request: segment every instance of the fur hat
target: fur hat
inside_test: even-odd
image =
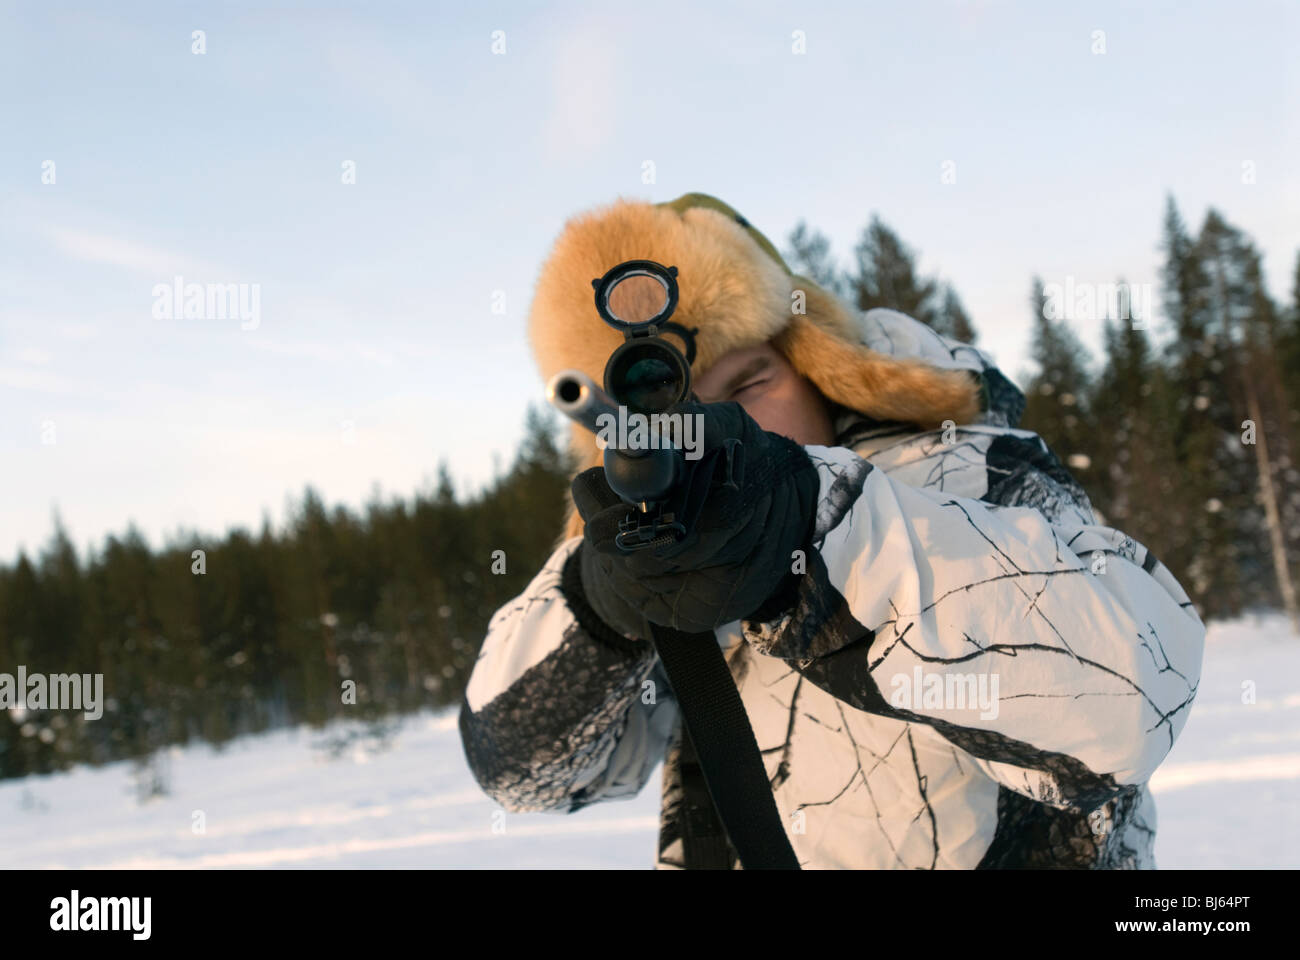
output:
[[[851,309],[808,279],[792,274],[773,245],[740,214],[714,197],[693,192],[663,205],[624,200],[572,218],[564,227],[540,273],[528,321],[530,341],[544,380],[564,369],[577,368],[600,383],[606,360],[624,338],[601,319],[594,304],[592,281],[622,261],[645,258],[678,268],[679,300],[672,322],[696,331],[693,373],[697,377],[729,351],[769,342],[829,400],[875,419],[906,422],[929,430],[950,419],[958,423],[971,422],[979,412],[979,384],[969,373],[876,352],[862,345]],[[602,463],[594,436],[575,424],[571,445],[579,471]],[[581,533],[581,520],[571,508],[565,536]]]

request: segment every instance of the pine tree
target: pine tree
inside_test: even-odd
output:
[[[1173,548],[1168,517],[1177,510],[1180,477],[1173,440],[1167,426],[1172,412],[1172,397],[1166,377],[1151,348],[1145,329],[1128,318],[1107,317],[1104,326],[1104,363],[1088,402],[1099,470],[1094,471],[1093,501],[1107,522],[1139,540],[1157,557],[1164,559]]]
[[[788,250],[782,255],[793,273],[807,277],[822,288],[841,296],[845,289],[845,281],[831,254],[829,239],[819,231],[812,230],[801,220],[788,237]]]
[[[858,308],[865,311],[877,307],[885,307],[897,310],[929,325],[934,326],[934,302],[938,289],[937,280],[917,277],[914,255],[893,230],[873,215],[855,250],[857,272],[850,280],[850,288]]]
[[[978,335],[955,290],[950,284],[944,284],[941,301],[931,320],[931,324],[937,332],[944,336],[963,343],[972,344],[976,342]]]
[[[1179,489],[1183,522],[1171,531],[1173,541],[1168,563],[1205,617],[1237,614],[1248,602],[1248,584],[1240,554],[1247,531],[1242,529],[1241,518],[1249,515],[1249,503],[1253,498],[1249,466],[1243,450],[1228,378],[1234,377],[1235,363],[1213,308],[1213,287],[1206,262],[1207,243],[1189,236],[1172,198],[1167,200],[1164,222],[1162,292],[1173,335],[1166,352],[1172,394],[1176,399],[1171,422],[1181,480]]]
[[[914,255],[893,230],[873,215],[855,251],[855,272],[848,273],[840,271],[832,257],[829,238],[800,221],[787,239],[788,247],[783,256],[791,270],[854,304],[861,310],[884,307],[900,311],[930,326],[943,336],[965,343],[975,344],[977,332],[955,289],[935,278],[922,278],[916,272]]]
[[[1287,540],[1292,547],[1293,565],[1300,548],[1300,254],[1297,254],[1293,277],[1292,302],[1284,323],[1277,351],[1278,363],[1282,372],[1282,392],[1281,405],[1289,442],[1289,455],[1284,459],[1279,457],[1279,466],[1284,471],[1281,488],[1284,492],[1284,518]]]
[[[1236,516],[1240,538],[1240,558],[1250,590],[1246,602],[1281,605],[1289,612],[1296,632],[1300,635],[1300,606],[1289,567],[1278,487],[1280,478],[1273,454],[1280,450],[1285,463],[1287,447],[1286,411],[1276,359],[1280,330],[1277,312],[1264,285],[1258,253],[1248,238],[1211,209],[1197,241],[1211,282],[1211,309],[1222,342],[1228,398],[1235,409],[1234,428],[1240,430],[1240,445],[1251,448],[1249,456],[1228,445],[1240,512]]]
[[[1037,372],[1027,386],[1025,411],[1021,421],[1022,426],[1038,433],[1088,489],[1093,476],[1094,436],[1088,421],[1087,400],[1090,388],[1089,358],[1086,350],[1063,319],[1052,319],[1041,279],[1034,277],[1030,299],[1034,315],[1032,356],[1037,366]]]

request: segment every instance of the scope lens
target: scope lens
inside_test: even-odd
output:
[[[669,364],[656,357],[648,357],[635,361],[627,370],[622,387],[627,407],[661,412],[676,400],[678,383],[675,371]]]
[[[637,412],[648,414],[662,412],[675,403],[685,399],[689,392],[690,370],[684,359],[672,345],[656,338],[627,341],[612,354],[605,370],[605,390],[615,402]]]

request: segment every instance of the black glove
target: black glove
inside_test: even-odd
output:
[[[626,553],[615,545],[619,524],[633,510],[612,492],[600,467],[580,473],[571,484],[574,501],[587,526],[579,558],[583,594],[591,608],[610,628],[648,640],[649,622],[700,633],[748,616],[764,605],[791,575],[793,550],[807,546],[812,530],[819,484],[815,468],[802,447],[787,438],[762,430],[737,402],[713,404],[681,403],[669,412],[704,417],[702,457],[686,463],[689,496],[682,512],[689,520],[687,537],[680,542]]]

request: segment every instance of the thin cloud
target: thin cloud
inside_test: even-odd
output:
[[[89,392],[74,379],[44,370],[27,368],[0,367],[0,385],[10,389],[68,396],[77,395],[85,395]]]
[[[317,341],[290,341],[251,336],[245,339],[249,347],[256,350],[283,356],[331,362],[352,363],[359,359],[384,366],[392,366],[395,357],[389,352],[364,343],[352,342],[329,344]]]
[[[235,276],[236,272],[220,265],[142,244],[119,235],[100,234],[80,229],[60,227],[43,227],[44,233],[65,256],[79,261],[113,266],[154,277],[182,274],[220,278]]]

